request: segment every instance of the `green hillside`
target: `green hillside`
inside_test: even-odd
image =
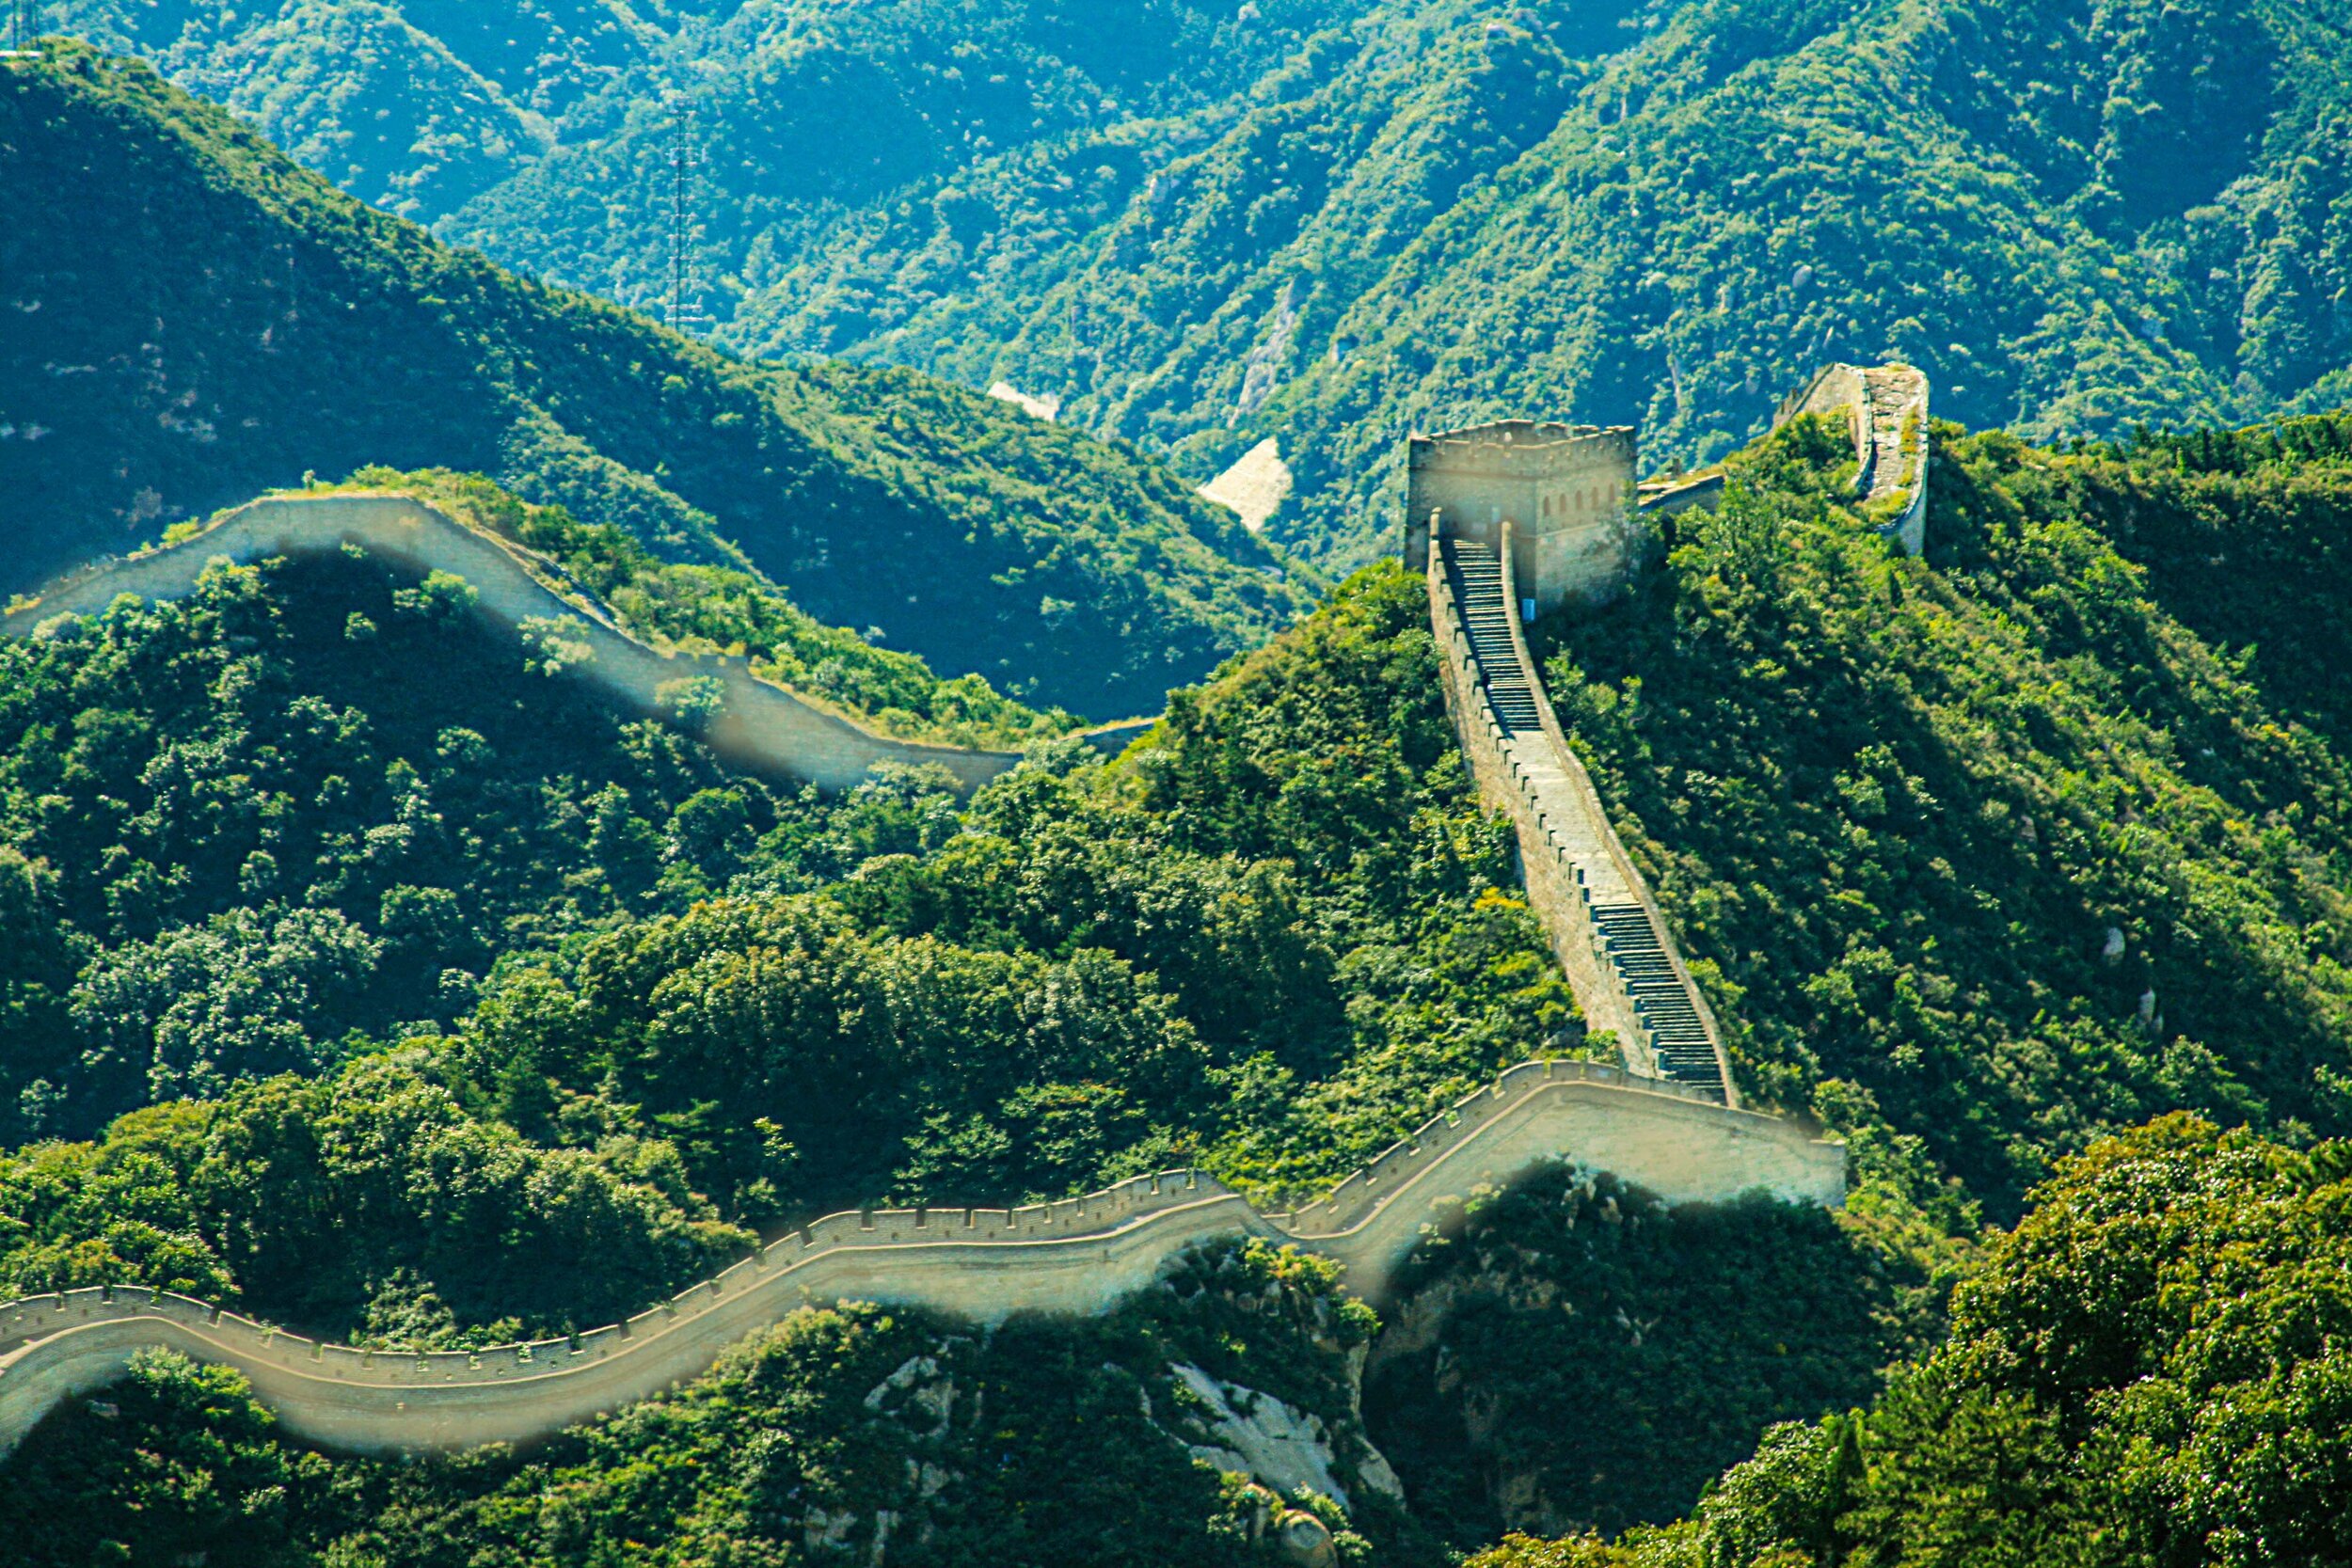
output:
[[[639,302],[655,293],[669,89],[696,100],[707,297],[740,361],[366,208],[150,70],[75,45],[0,81],[0,593],[304,474],[418,489],[554,557],[644,638],[742,649],[889,729],[1032,749],[968,798],[938,772],[890,770],[833,798],[739,774],[675,722],[618,711],[566,671],[560,626],[497,637],[466,614],[466,586],[345,553],[211,571],[195,591],[0,641],[0,1299],[95,1284],[167,1287],[352,1345],[460,1350],[611,1323],[830,1210],[1042,1199],[1190,1164],[1272,1208],[1312,1195],[1510,1063],[1615,1053],[1586,1031],[1446,715],[1423,587],[1383,551],[1402,430],[1502,413],[1639,420],[1648,454],[1724,461],[1721,506],[1671,517],[1623,599],[1529,628],[1552,701],[1717,1015],[1743,1098],[1845,1140],[1847,1204],[1676,1204],[1562,1159],[1438,1207],[1375,1315],[1314,1260],[1249,1242],[1203,1248],[1103,1316],[974,1324],[924,1311],[815,1303],[660,1395],[540,1443],[396,1463],[303,1446],[238,1376],[155,1352],[57,1408],[0,1466],[10,1552],[37,1564],[294,1568],[2247,1568],[2352,1561],[2342,1499],[2352,1474],[2352,696],[2348,0],[1687,0],[1475,8],[1461,0],[287,0],[255,8],[76,0],[76,24],[225,98],[334,181],[543,276]],[[1926,551],[1902,557],[1852,505],[1851,443],[1816,419],[1762,433],[1772,399],[1824,358],[1886,351],[1934,378]],[[1190,484],[1271,434],[1302,481],[1273,535],[1355,572],[1322,601]],[[1216,1398],[1289,1453],[1328,1446],[1330,1486],[1276,1492],[1231,1472]],[[1106,760],[1051,708],[1159,712],[1151,733]],[[1061,425],[930,376],[1063,397]],[[1285,1510],[1314,1514],[1327,1557],[1283,1550]]]
[[[1355,1497],[1342,1520],[1370,1561],[1422,1564],[1502,1535],[1669,1524],[1774,1426],[1878,1402],[1863,1425],[1785,1430],[1650,1553],[1872,1542],[1919,1517],[1992,1529],[1947,1484],[2002,1444],[2025,1496],[2158,1529],[2203,1504],[2083,1493],[2066,1455],[2087,1442],[2138,1443],[2157,1489],[2232,1441],[2179,1414],[2221,1386],[2273,1401],[2294,1431],[2333,1432],[2285,1350],[2274,1371],[2113,1305],[2141,1300],[2193,1321],[2241,1189],[2252,1203],[2243,1291],[2312,1345],[2299,1279],[2330,1267],[2333,1158],[2284,1151],[2345,1131],[2346,855],[2332,556],[2352,510],[2352,432],[2340,418],[2074,453],[1938,426],[1928,559],[1902,561],[1840,499],[1837,442],[1806,420],[1738,458],[1722,514],[1690,514],[1640,593],[1599,620],[1539,626],[1559,706],[1723,1014],[1750,1096],[1814,1113],[1849,1141],[1855,1187],[1837,1217],[1761,1202],[1676,1209],[1555,1169],[1438,1217],[1385,1323],[1331,1330],[1315,1278],[1261,1258],[1098,1323],[1025,1325],[981,1340],[916,1315],[811,1314],[692,1387],[541,1451],[388,1471],[286,1446],[220,1378],[160,1361],[0,1467],[0,1494],[76,1497],[60,1561],[110,1541],[325,1563],[398,1538],[472,1560],[522,1561],[620,1530],[757,1560],[787,1551],[818,1512],[866,1542],[885,1512],[935,1531],[890,1549],[916,1563],[1012,1538],[1039,1563],[1113,1561],[1147,1516],[1157,1559],[1213,1560],[1251,1505],[1184,1461],[1158,1380],[1228,1286],[1258,1305],[1218,1330],[1222,1374],[1361,1433],[1397,1466],[1407,1507]],[[780,799],[722,772],[676,735],[515,698],[407,593],[352,563],[225,575],[185,606],[131,609],[10,655],[1,998],[18,1137],[62,1132],[0,1157],[0,1291],[151,1280],[360,1342],[464,1344],[582,1326],[685,1282],[781,1222],[866,1199],[948,1204],[1074,1190],[1189,1161],[1270,1198],[1313,1190],[1503,1063],[1588,1047],[1511,875],[1503,833],[1474,808],[1439,697],[1420,585],[1389,563],[1365,570],[1310,620],[1172,703],[1164,726],[1117,764],[1070,747],[960,801],[914,778],[833,801]],[[993,1419],[912,1440],[878,1382],[919,1354],[982,1380]],[[2112,1225],[2113,1291],[2074,1307],[2037,1260],[2078,1224]],[[1072,1430],[1120,1445],[1119,1479],[1029,1525],[1021,1499],[1072,1459]],[[2042,1374],[2000,1348],[2052,1311],[2099,1362]],[[2295,591],[2196,592],[2190,562],[2243,554]],[[2233,1510],[2296,1517],[2304,1483],[2247,1464]],[[2222,1146],[2185,1123],[2129,1129],[2183,1108],[2254,1128]],[[1975,1270],[1951,1347],[1936,1350],[1951,1282]],[[462,685],[477,706],[443,725],[434,694]],[[359,602],[379,641],[339,657]],[[2145,1372],[2161,1380],[2146,1410],[2112,1399]],[[143,1453],[192,1480],[163,1493]],[[516,1508],[558,1492],[581,1513]]]
[[[1040,713],[1004,697],[977,674],[943,681],[915,656],[876,646],[846,628],[818,624],[755,572],[664,560],[615,524],[584,524],[561,506],[530,506],[479,476],[370,468],[353,475],[347,486],[317,486],[308,493],[329,494],[338,488],[406,493],[473,528],[514,541],[553,562],[571,586],[586,593],[615,626],[638,641],[657,647],[749,655],[755,673],[855,716],[859,721],[889,735],[968,748],[1012,751],[1071,732],[1076,723],[1062,710]],[[573,656],[560,644],[571,634],[559,619],[552,628],[525,624],[522,634],[546,655],[550,673]]]
[[[184,0],[73,0],[43,8],[50,25],[104,49],[147,57],[183,87],[251,119],[265,135],[360,198],[405,216],[428,219],[506,180],[553,145],[559,130],[582,102],[665,49],[672,34],[705,7],[660,3],[619,5],[607,0],[532,0],[493,8],[450,0],[358,5],[304,0],[238,10]]]
[[[1713,459],[1760,431],[1774,400],[1824,358],[1896,356],[1927,369],[1946,414],[2038,435],[2253,415],[2341,401],[2352,344],[2342,229],[2347,28],[2344,8],[2252,4],[1994,7],[1964,0],[1831,8],[1794,0],[1697,0],[1649,9],[1639,42],[1618,54],[1588,7],[1396,6],[1314,44],[1245,103],[1097,157],[1073,148],[1051,169],[1008,157],[958,178],[1004,219],[968,236],[911,210],[851,228],[747,309],[741,341],[821,346],[1063,396],[1067,419],[1173,447],[1204,474],[1266,434],[1281,437],[1302,492],[1276,534],[1304,548],[1360,560],[1394,509],[1392,443],[1404,431],[1529,413],[1639,425],[1651,461]],[[1072,212],[1056,177],[1093,163],[1127,175]]]
[[[2341,1283],[2352,1255],[2345,1217],[2352,1148],[2336,1141],[2304,1150],[2176,1116],[2087,1151],[2037,1192],[2037,1208],[1958,1294],[1949,1343],[1897,1379],[1870,1408],[1773,1430],[1754,1458],[1724,1476],[1691,1524],[1608,1547],[1594,1540],[1517,1541],[1470,1560],[1471,1568],[1775,1568],[1785,1565],[2059,1562],[2103,1568],[2165,1563],[2239,1565],[2340,1562],[2352,1553],[2338,1489],[2346,1481],[2352,1430],[2342,1400],[2347,1321]]]
[[[1202,480],[1265,435],[1280,437],[1301,484],[1275,536],[1312,555],[1359,562],[1393,510],[1391,444],[1403,430],[1528,413],[1639,425],[1653,461],[1714,459],[1760,432],[1774,398],[1826,358],[1896,356],[1929,371],[1943,413],[2034,436],[2240,420],[2342,402],[2352,344],[2344,223],[2352,14],[2340,0],[1995,4],[1989,0],[1708,0],[1483,7],[1465,0],[1310,0],[1213,10],[1169,0],[1142,8],[913,0],[850,8],[780,0],[678,15],[643,8],[628,42],[578,15],[502,48],[433,33],[442,6],[388,9],[484,71],[533,48],[608,63],[553,72],[548,151],[421,214],[510,264],[634,301],[660,294],[671,127],[663,92],[688,82],[707,154],[689,190],[718,339],[748,351],[833,353],[1061,398],[1066,420],[1147,444]],[[321,64],[274,63],[288,89],[243,88],[312,161],[370,195],[411,175],[341,172],[379,96],[406,119],[475,116],[476,93],[360,85],[342,110],[306,89]],[[137,39],[190,81],[250,42],[251,22],[215,35],[156,27]],[[413,178],[445,180],[427,150]]]
[[[1157,710],[1164,691],[1281,625],[1305,600],[1269,553],[1153,462],[905,372],[754,365],[728,359],[608,305],[528,284],[334,192],[216,110],[177,92],[144,68],[73,47],[0,75],[0,135],[9,176],[0,186],[0,261],[15,325],[0,342],[0,442],[9,559],[0,587],[22,589],[88,555],[124,548],[167,522],[316,474],[339,476],[369,464],[478,471],[675,554],[761,571],[810,614],[1035,699],[1105,717]]]
[[[2340,416],[2203,441],[2211,471],[2185,465],[2175,443],[2069,456],[1940,425],[1924,563],[1894,558],[1824,487],[1842,438],[1799,424],[1734,465],[1755,489],[1686,522],[1664,569],[1602,616],[1545,626],[1552,699],[1736,1030],[1729,1049],[1751,1083],[1850,1125],[1881,1118],[1996,1211],[2096,1131],[2185,1106],[2222,1121],[2344,1132],[2352,981],[2343,942],[2352,882],[2346,733],[2340,683],[2315,679],[2340,637],[2342,581],[2328,572],[2352,513],[2352,423]],[[2202,536],[2193,580],[2180,557],[2189,533]]]

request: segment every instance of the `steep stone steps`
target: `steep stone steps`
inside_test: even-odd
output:
[[[1621,854],[1612,852],[1611,829],[1588,808],[1543,724],[1540,691],[1514,636],[1502,561],[1496,546],[1444,536],[1434,542],[1476,671],[1479,687],[1501,731],[1506,764],[1532,791],[1546,838],[1566,866],[1594,922],[1593,939],[1612,970],[1659,1073],[1723,1098],[1725,1090],[1718,1051],[1688,981],[1673,962],[1664,938],[1621,867]]]
[[[1651,1032],[1660,1064],[1669,1077],[1722,1090],[1721,1068],[1715,1049],[1684,982],[1666,955],[1660,934],[1645,910],[1638,904],[1595,907],[1593,913],[1612,962],[1633,999],[1636,1010]]]
[[[1447,540],[1444,545],[1446,565],[1488,700],[1507,736],[1542,730],[1534,690],[1518,658],[1512,640],[1510,617],[1516,609],[1505,602],[1500,560],[1494,546],[1465,540]]]

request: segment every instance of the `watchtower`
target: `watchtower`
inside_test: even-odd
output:
[[[1634,429],[1509,420],[1408,439],[1406,555],[1408,568],[1425,571],[1432,538],[1443,536],[1498,544],[1503,521],[1511,523],[1518,590],[1539,615],[1565,605],[1602,603],[1622,590],[1629,565],[1637,509],[1634,468],[1636,447]]]

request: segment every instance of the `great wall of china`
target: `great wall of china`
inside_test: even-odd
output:
[[[1484,798],[1510,815],[1518,840],[1523,884],[1591,1029],[1613,1032],[1629,1069],[1643,1075],[1685,1081],[1735,1106],[1739,1101],[1714,1015],[1688,971],[1645,880],[1626,851],[1585,769],[1562,734],[1518,622],[1506,608],[1518,599],[1507,519],[1502,548],[1445,537],[1432,550],[1426,570],[1432,626],[1440,650],[1448,705]]]
[[[1780,404],[1773,420],[1775,430],[1802,413],[1846,421],[1853,438],[1857,469],[1853,489],[1865,513],[1909,555],[1918,556],[1924,547],[1927,494],[1929,385],[1923,373],[1908,365],[1860,366],[1835,364],[1824,368]]]
[[[1699,1086],[1735,1107],[1740,1101],[1719,1022],[1677,947],[1672,928],[1555,717],[1523,626],[1551,610],[1603,602],[1619,592],[1633,564],[1641,517],[1712,504],[1723,490],[1722,473],[1642,485],[1634,480],[1632,431],[1510,420],[1414,439],[1409,446],[1404,559],[1424,576],[1449,711],[1484,799],[1513,820],[1525,888],[1591,1030],[1613,1033],[1629,1071]],[[1856,501],[1863,516],[1914,556],[1925,546],[1927,379],[1911,366],[1839,366],[1824,369],[1775,411],[1774,428],[1803,414],[1848,423],[1856,448]]]
[[[663,687],[699,676],[723,683],[724,705],[704,729],[703,739],[725,759],[749,770],[798,778],[832,790],[851,787],[881,763],[937,765],[972,788],[1018,764],[1020,753],[927,744],[882,735],[755,673],[745,657],[654,648],[623,629],[610,610],[543,556],[401,493],[268,497],[233,511],[184,542],[116,562],[69,578],[0,619],[0,636],[24,637],[56,616],[95,614],[121,595],[165,600],[188,594],[211,562],[248,563],[279,556],[327,553],[351,546],[421,575],[441,570],[462,578],[475,590],[477,612],[512,634],[529,621],[570,617],[592,657],[576,673],[643,713],[660,711]],[[1098,746],[1113,752],[1149,725],[1135,721],[1088,732]]]
[[[1259,1236],[1339,1260],[1353,1289],[1375,1299],[1420,1235],[1434,1200],[1509,1179],[1561,1149],[1677,1201],[1706,1200],[1760,1188],[1788,1200],[1836,1205],[1844,1194],[1844,1149],[1787,1120],[1725,1107],[1705,1093],[1585,1062],[1524,1065],[1442,1114],[1306,1209],[1269,1217],[1208,1176],[1189,1171],[1134,1180],[1086,1197],[1013,1211],[891,1211],[842,1213],[818,1221],[630,1321],[572,1338],[465,1353],[405,1354],[325,1345],[183,1296],[135,1288],[85,1289],[0,1305],[0,1453],[18,1443],[52,1407],[119,1378],[135,1352],[157,1345],[238,1369],[291,1432],[312,1442],[363,1451],[410,1452],[530,1439],[596,1417],[700,1373],[727,1347],[803,1304],[856,1298],[997,1321],[1015,1311],[1093,1312],[1151,1283],[1177,1253],[1223,1237]]]
[[[1458,456],[1472,483],[1406,519],[1406,558],[1424,574],[1447,703],[1483,796],[1512,818],[1529,895],[1592,1029],[1614,1032],[1626,1063],[1531,1062],[1447,1110],[1305,1209],[1268,1216],[1202,1172],[1141,1179],[1089,1196],[1020,1210],[866,1211],[820,1219],[629,1321],[567,1338],[467,1353],[395,1353],[322,1344],[182,1295],[128,1287],[85,1289],[0,1305],[0,1454],[14,1447],[57,1403],[119,1379],[137,1351],[160,1345],[238,1369],[294,1435],[358,1450],[410,1452],[530,1439],[598,1416],[700,1373],[728,1346],[803,1304],[855,1298],[936,1309],[987,1322],[1019,1311],[1095,1312],[1152,1282],[1178,1253],[1220,1238],[1261,1236],[1340,1261],[1349,1289],[1377,1301],[1436,1206],[1557,1157],[1618,1175],[1673,1202],[1719,1200],[1759,1189],[1789,1201],[1842,1202],[1845,1150],[1795,1122],[1740,1108],[1717,1022],[1548,702],[1521,625],[1542,608],[1595,596],[1623,569],[1635,514],[1711,500],[1720,479],[1637,491],[1629,433],[1513,422],[1417,443],[1438,470]],[[666,654],[631,639],[539,558],[402,496],[362,496],[257,501],[187,544],[89,573],[0,621],[0,635],[25,635],[57,615],[97,611],[120,594],[183,594],[206,563],[356,545],[421,571],[453,571],[475,586],[483,611],[510,625],[552,612],[585,618],[600,679],[649,710],[665,681],[709,673],[727,682],[726,713],[706,736],[723,753],[840,788],[881,761],[936,761],[975,785],[1017,759],[880,737],[752,675],[743,662]],[[1845,415],[1854,431],[1864,514],[1914,554],[1921,547],[1926,485],[1926,382],[1914,371],[1837,366],[1783,404],[1775,424],[1801,414]]]

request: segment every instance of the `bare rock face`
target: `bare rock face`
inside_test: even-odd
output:
[[[1224,1470],[1248,1474],[1286,1496],[1306,1488],[1349,1507],[1347,1490],[1334,1478],[1332,1435],[1321,1418],[1263,1393],[1222,1383],[1196,1366],[1176,1363],[1171,1369],[1184,1386],[1208,1407],[1212,1444],[1189,1444],[1193,1455]]]
[[[1257,444],[1200,492],[1204,498],[1234,511],[1251,532],[1258,532],[1278,511],[1294,489],[1294,475],[1281,457],[1278,438],[1270,437]]]

